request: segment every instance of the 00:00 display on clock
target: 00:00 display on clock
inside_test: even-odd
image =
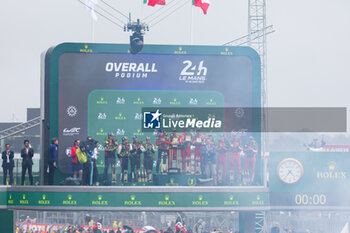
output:
[[[295,197],[295,203],[298,205],[324,205],[327,203],[327,199],[326,195],[322,194],[315,194],[311,195],[305,194],[296,194]]]

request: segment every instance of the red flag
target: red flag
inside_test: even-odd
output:
[[[193,5],[197,7],[200,7],[203,11],[204,14],[207,14],[207,11],[210,5],[210,1],[208,0],[193,0]]]
[[[165,5],[166,3],[166,1],[164,0],[148,0],[148,5],[150,6],[161,5]]]

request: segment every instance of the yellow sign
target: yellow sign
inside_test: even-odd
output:
[[[327,163],[328,170],[322,171],[317,171],[316,175],[317,179],[335,180],[342,180],[347,179],[347,172],[345,171],[341,171],[338,169],[336,169],[336,163],[335,161],[331,161]]]
[[[141,201],[137,201],[136,198],[136,196],[135,195],[131,195],[130,198],[130,200],[128,200],[124,201],[124,205],[129,206],[141,206],[142,204],[142,202]]]
[[[139,96],[137,99],[138,100],[133,101],[133,104],[144,104],[144,100],[143,102]]]
[[[224,200],[224,205],[231,206],[237,205],[240,203],[238,201],[234,200],[234,196],[232,195],[230,195],[229,198],[229,200]]]
[[[13,198],[12,200],[12,195],[11,194],[9,195],[8,204],[13,204],[14,202]]]
[[[179,105],[182,103],[176,99],[178,98],[174,98],[173,100],[169,102],[171,105]]]
[[[194,201],[192,201],[192,205],[197,206],[206,206],[208,205],[208,201],[205,201],[203,195],[199,195],[198,198],[198,200]]]
[[[206,102],[206,105],[217,105],[217,104],[214,99],[208,99],[210,100]]]
[[[252,201],[252,204],[255,205],[264,205],[264,200],[261,200],[261,199],[260,195],[257,195],[256,200]]]
[[[107,136],[107,132],[104,132],[104,129],[100,129],[100,131],[96,132],[96,135],[99,136]]]
[[[96,103],[99,104],[104,104],[102,105],[108,104],[108,102],[106,99],[105,101],[103,97],[101,97],[99,101],[98,99]]]
[[[225,48],[225,51],[220,52],[221,55],[233,55],[233,54],[230,50],[229,52],[229,48]]]
[[[72,196],[70,193],[67,197],[67,200],[63,200],[62,203],[64,205],[77,205],[77,201],[76,200],[72,200]]]
[[[116,116],[115,115],[115,120],[126,120],[126,117],[122,115],[124,114],[120,113]]]
[[[91,204],[94,205],[102,206],[106,206],[108,205],[108,201],[103,200],[103,196],[102,195],[98,195],[97,198],[97,200],[92,201]]]
[[[26,198],[25,194],[22,195],[22,200],[20,200],[20,204],[25,204],[25,205],[29,204],[29,202]]]
[[[177,51],[176,49],[174,52],[174,54],[187,54],[187,51],[184,51],[182,47],[179,47]]]
[[[86,46],[85,44],[84,48],[79,50],[80,52],[85,53],[92,53],[92,49],[89,49],[87,44]]]
[[[165,195],[164,198],[164,200],[158,201],[158,205],[163,206],[172,206],[176,205],[175,201],[170,200],[170,196],[169,195]]]

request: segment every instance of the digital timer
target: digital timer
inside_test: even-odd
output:
[[[312,195],[306,194],[296,194],[295,197],[295,204],[300,205],[326,205],[327,203],[327,198],[325,194],[310,194]]]

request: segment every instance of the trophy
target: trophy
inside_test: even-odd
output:
[[[114,184],[117,183],[117,175],[116,168],[116,164],[114,164],[116,163],[112,164],[112,181],[110,181]]]
[[[223,168],[219,169],[218,174],[218,183],[222,183],[223,181],[223,173],[222,169]]]
[[[233,185],[234,181],[234,171],[232,169],[234,168],[231,168],[230,175],[230,181]]]
[[[163,174],[167,174],[168,172],[168,153],[166,153],[165,151],[161,153],[161,173]]]
[[[195,165],[196,169],[195,173],[198,175],[202,174],[201,173],[201,165],[200,158],[199,157],[195,159],[196,167]]]
[[[178,173],[179,171],[179,165],[178,160],[180,156],[179,155],[179,141],[178,137],[173,137],[172,139],[170,152],[169,155],[170,164],[169,169],[169,173]]]

